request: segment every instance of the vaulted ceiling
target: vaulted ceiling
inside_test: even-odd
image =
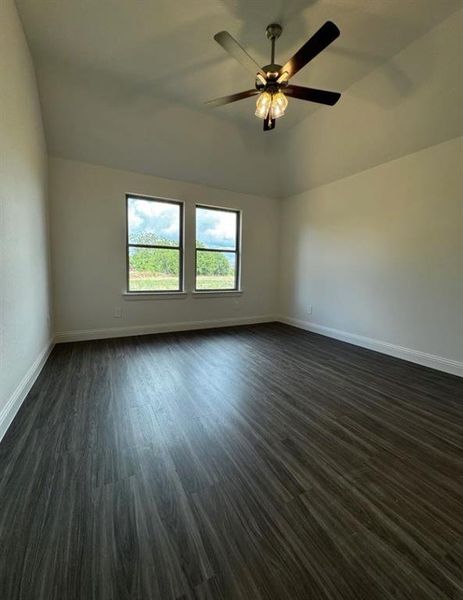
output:
[[[261,65],[269,63],[269,44],[265,34],[265,25],[277,21],[284,27],[283,34],[277,45],[277,57],[282,64],[329,18],[341,28],[341,37],[294,78],[294,83],[343,92],[461,7],[460,0],[307,0],[192,0],[182,3],[165,0],[65,0],[16,0],[36,66],[50,154],[245,192],[267,195],[284,195],[285,161],[279,156],[288,139],[298,135],[298,124],[319,112],[338,110],[291,100],[287,113],[274,132],[263,134],[261,122],[254,117],[255,98],[211,110],[203,105],[204,100],[254,87],[252,77],[213,41],[213,34],[224,29],[230,31]],[[400,77],[400,73],[391,73],[391,77]]]

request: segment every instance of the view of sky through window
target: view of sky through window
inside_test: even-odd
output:
[[[196,211],[196,233],[197,247],[235,250],[236,240],[237,212],[223,211],[198,207]]]
[[[178,204],[133,198],[129,198],[128,203],[128,211],[129,243],[145,243],[172,246],[178,246],[180,233],[180,207]]]

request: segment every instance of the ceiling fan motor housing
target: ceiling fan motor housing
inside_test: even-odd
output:
[[[277,80],[281,73],[282,66],[275,63],[274,59],[275,51],[275,41],[282,35],[282,26],[276,23],[272,23],[266,27],[266,33],[267,37],[272,43],[271,63],[262,67],[262,71],[266,74],[266,80],[264,84],[261,77],[257,76],[255,84],[258,91],[268,91],[271,93],[277,93],[281,87],[285,87],[287,82],[278,83]]]
[[[287,81],[279,83],[277,81],[281,71],[282,66],[274,63],[262,67],[262,70],[267,74],[266,83],[263,83],[259,77],[256,77],[255,85],[257,90],[262,91],[266,90],[271,91],[276,91],[282,87],[284,87],[287,85]]]
[[[282,26],[276,23],[272,24],[268,25],[266,29],[267,38],[271,40],[276,39],[277,39],[281,36],[282,30]]]

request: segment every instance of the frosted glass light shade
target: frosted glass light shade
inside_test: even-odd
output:
[[[284,115],[286,109],[288,105],[288,101],[285,95],[281,92],[277,92],[277,93],[273,95],[271,104],[270,113],[272,119],[276,119]]]
[[[265,119],[269,112],[272,102],[272,95],[268,92],[262,92],[257,98],[255,115],[261,119]]]

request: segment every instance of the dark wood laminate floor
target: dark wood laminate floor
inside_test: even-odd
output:
[[[433,600],[463,598],[463,380],[279,324],[58,345],[0,446],[0,599],[5,600],[47,600],[264,599],[365,600],[388,599]]]

